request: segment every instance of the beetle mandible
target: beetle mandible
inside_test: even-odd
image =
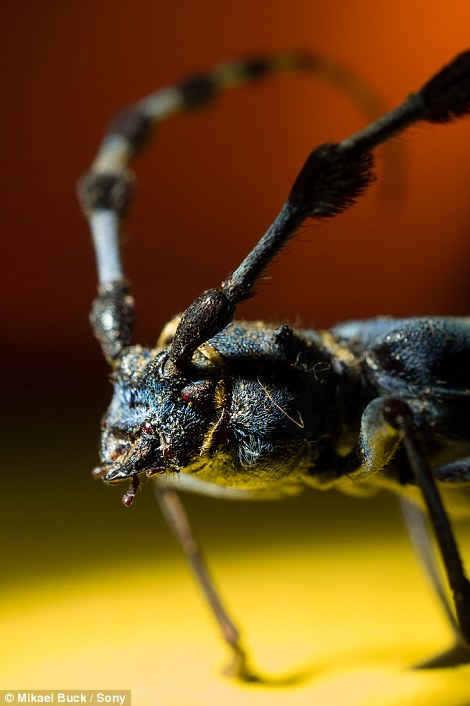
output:
[[[233,321],[237,304],[254,295],[255,287],[273,258],[307,219],[328,219],[351,207],[373,180],[373,149],[418,122],[447,123],[470,112],[470,50],[458,56],[395,109],[370,122],[364,129],[340,142],[320,145],[308,156],[277,218],[252,250],[220,286],[201,293],[188,308],[165,327],[154,349],[131,343],[135,307],[122,269],[119,238],[120,224],[128,205],[133,179],[126,165],[148,138],[153,124],[175,113],[207,103],[218,92],[277,71],[309,70],[337,84],[360,102],[367,93],[356,78],[324,58],[297,53],[233,62],[216,67],[213,71],[160,91],[115,116],[88,175],[79,184],[80,199],[91,227],[98,266],[98,296],[92,306],[91,323],[112,371],[114,395],[102,422],[101,463],[94,473],[108,483],[131,481],[122,502],[130,506],[142,477],[151,477],[160,506],[182,546],[217,619],[233,657],[231,673],[243,679],[256,679],[237,629],[214,588],[176,491],[180,488],[228,498],[283,497],[306,488],[374,484],[394,488],[402,495],[408,489],[418,489],[447,576],[451,599],[447,600],[426,539],[416,541],[454,627],[455,645],[446,655],[452,662],[470,661],[470,587],[442,498],[445,488],[470,487],[470,317],[437,317],[402,319],[381,318],[340,324],[327,331],[300,330],[287,326]],[[418,505],[404,503],[413,534],[423,536],[424,522]]]

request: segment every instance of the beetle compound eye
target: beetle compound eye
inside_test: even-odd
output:
[[[211,406],[212,398],[213,384],[209,381],[204,381],[200,382],[192,383],[182,388],[181,395],[182,400],[192,407],[199,411],[203,411]]]

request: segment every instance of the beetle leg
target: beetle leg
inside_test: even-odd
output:
[[[470,457],[466,457],[464,458],[455,460],[438,466],[433,470],[433,474],[436,479],[446,482],[457,482],[468,483],[470,480]]]
[[[438,570],[435,564],[434,550],[430,544],[423,518],[418,517],[419,508],[407,508],[406,514],[412,540],[447,613],[457,638],[457,645],[444,655],[422,666],[430,666],[434,664],[457,664],[470,659],[470,583],[465,575],[462,562],[448,517],[436,485],[436,479],[448,479],[452,477],[455,481],[468,476],[468,459],[459,460],[431,470],[420,442],[413,414],[413,401],[406,401],[389,397],[380,397],[371,401],[363,412],[359,439],[351,454],[345,458],[342,473],[354,483],[367,480],[372,475],[381,472],[392,460],[399,447],[403,445],[409,462],[412,478],[421,492],[442,559],[453,596],[456,618],[452,614]]]
[[[392,460],[402,441],[401,434],[384,420],[383,411],[389,400],[385,397],[377,397],[367,405],[362,415],[359,438],[352,452],[344,458],[341,473],[351,480],[355,484],[362,481],[367,481],[369,477],[382,471]]]
[[[456,666],[470,661],[470,653],[462,643],[460,630],[451,607],[443,582],[442,572],[440,571],[435,550],[431,540],[429,530],[423,510],[406,496],[400,496],[399,501],[412,544],[429,580],[433,587],[443,608],[454,635],[454,644],[451,648],[440,654],[417,665],[418,668],[430,668],[450,666]]]
[[[223,604],[207,568],[201,549],[192,531],[189,520],[183,505],[176,491],[154,482],[154,491],[161,510],[169,527],[175,536],[182,549],[195,577],[201,588],[212,612],[222,632],[223,637],[232,654],[232,662],[225,671],[228,676],[232,676],[245,681],[256,681],[260,680],[249,667],[247,653],[241,642],[240,633]]]
[[[420,507],[411,500],[405,496],[400,496],[399,499],[401,509],[413,547],[436,593],[457,639],[460,639],[459,629],[449,602],[438,566],[437,559],[429,533],[424,512]]]
[[[422,494],[450,586],[458,625],[460,629],[460,642],[465,649],[470,651],[470,582],[465,574],[463,565],[450,522],[438,491],[433,474],[427,462],[418,434],[411,409],[408,404],[400,400],[389,400],[384,409],[384,417],[389,424],[403,434],[403,442],[414,479]]]

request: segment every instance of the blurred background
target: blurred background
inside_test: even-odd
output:
[[[148,491],[139,495],[131,511],[120,505],[121,491],[92,480],[88,471],[96,464],[99,420],[110,398],[108,371],[87,322],[95,291],[95,266],[87,226],[77,203],[74,186],[93,159],[109,117],[115,110],[183,77],[229,59],[294,48],[311,50],[342,62],[368,81],[392,107],[469,44],[470,4],[465,0],[407,2],[285,0],[136,0],[8,0],[0,4],[1,110],[2,324],[3,338],[2,415],[3,517],[2,548],[5,585],[13,593],[28,590],[33,605],[37,585],[66,576],[75,586],[98,570],[128,577],[138,561],[162,563],[177,554]],[[152,345],[166,321],[187,306],[202,289],[217,285],[239,262],[275,218],[308,151],[325,140],[339,140],[364,126],[365,118],[338,90],[306,75],[288,75],[228,93],[206,109],[175,118],[159,127],[151,144],[133,165],[139,181],[127,224],[122,252],[138,306],[137,340]],[[354,209],[331,222],[307,228],[271,269],[257,296],[239,308],[239,317],[324,327],[342,320],[379,315],[469,314],[470,124],[464,121],[448,127],[416,127],[398,141],[407,163],[393,178],[373,187]],[[276,504],[236,505],[197,498],[186,499],[201,534],[214,554],[242,556],[255,545],[275,563],[279,548],[323,543],[328,553],[377,533],[379,524],[385,536],[403,537],[394,505],[381,498],[368,502],[309,493],[297,500]],[[378,175],[385,174],[379,157]]]

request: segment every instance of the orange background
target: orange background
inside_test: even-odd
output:
[[[76,203],[75,182],[92,160],[111,112],[181,77],[233,57],[299,47],[321,52],[354,68],[393,106],[469,43],[470,7],[466,0],[397,2],[309,1],[138,2],[17,0],[2,4],[2,151],[3,289],[8,303],[2,307],[2,327],[17,358],[34,351],[48,365],[65,356],[75,370],[85,358],[95,368],[99,353],[89,333],[87,315],[95,283],[94,263],[86,224]],[[200,290],[217,284],[242,258],[275,217],[306,154],[321,141],[341,138],[364,125],[360,111],[334,89],[305,76],[269,79],[262,87],[234,91],[209,108],[164,125],[134,167],[139,178],[136,199],[126,229],[125,261],[137,298],[140,336],[151,343],[164,322],[187,305]],[[349,214],[306,232],[269,272],[273,280],[238,313],[246,318],[300,319],[304,325],[329,325],[341,320],[384,313],[394,315],[468,313],[470,126],[466,122],[443,128],[416,128],[402,140],[407,149],[406,198],[398,205],[386,203],[377,187]]]

